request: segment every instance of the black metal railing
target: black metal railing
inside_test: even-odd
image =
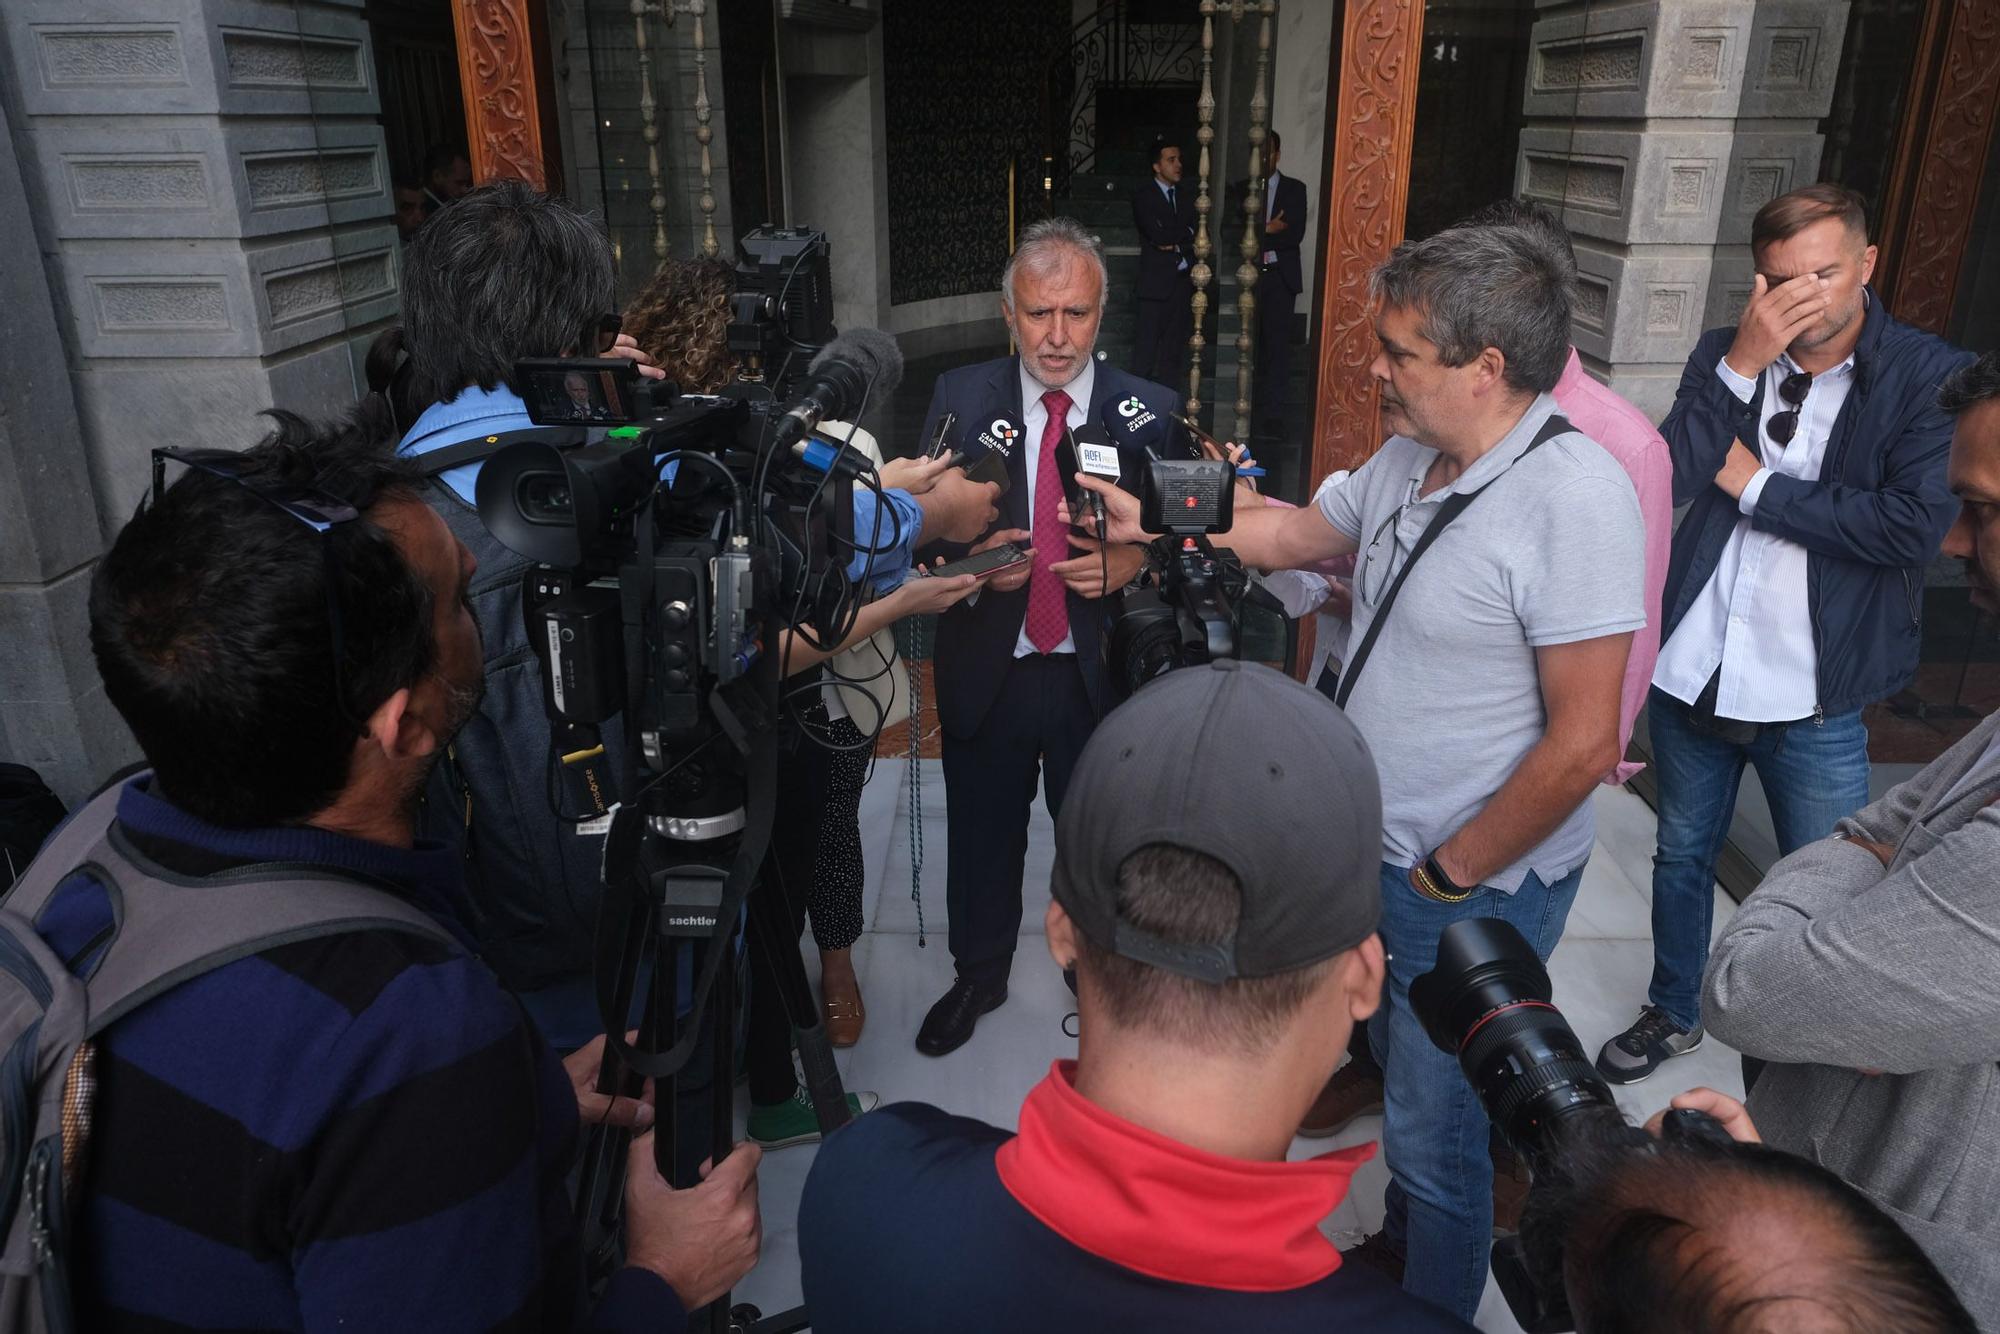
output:
[[[1050,62],[1043,82],[1044,134],[1050,196],[1065,196],[1073,175],[1089,171],[1097,164],[1101,140],[1099,117],[1102,90],[1198,86],[1200,67],[1200,23],[1133,22],[1127,0],[1102,0],[1095,12],[1074,27],[1067,45]]]

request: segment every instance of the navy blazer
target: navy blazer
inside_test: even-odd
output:
[[[1271,217],[1282,211],[1287,227],[1279,233],[1264,232],[1262,250],[1276,252],[1275,266],[1282,281],[1295,297],[1302,291],[1302,271],[1299,251],[1304,236],[1308,207],[1305,183],[1301,180],[1277,173],[1277,190]]]
[[[1866,318],[1855,353],[1854,383],[1837,417],[1817,482],[1773,474],[1761,493],[1751,525],[1802,545],[1808,552],[1808,603],[1816,653],[1819,707],[1828,715],[1843,714],[1888,697],[1911,679],[1919,658],[1924,573],[1959,509],[1945,479],[1954,420],[1936,404],[1940,381],[1974,355],[1893,318],[1870,288]],[[1691,506],[1674,533],[1663,604],[1663,642],[1671,636],[1711,576],[1740,515],[1737,503],[1713,484],[1733,440],[1757,441],[1764,376],[1748,404],[1739,400],[1715,370],[1737,332],[1731,325],[1704,334],[1685,367],[1674,405],[1660,428],[1674,463],[1674,502]]]
[[[1178,267],[1184,258],[1191,267],[1195,259],[1193,242],[1196,214],[1194,185],[1184,180],[1176,186],[1176,204],[1171,208],[1156,178],[1150,177],[1130,195],[1135,227],[1140,235],[1138,296],[1142,299],[1168,299],[1184,296],[1191,286],[1189,272]],[[1173,245],[1175,249],[1163,251],[1160,247]]]
[[[976,732],[1000,690],[1026,616],[1028,588],[1008,592],[988,590],[947,610],[939,619],[933,658],[939,719],[945,731],[961,738]],[[961,432],[1003,413],[1018,419],[1022,412],[1018,357],[1008,357],[954,369],[939,376],[920,439],[930,439],[942,412],[956,413]],[[1100,717],[1111,704],[1102,656],[1110,599],[1089,600],[1067,592],[1070,627],[1085,685],[1094,709]],[[1133,395],[1157,414],[1180,409],[1180,398],[1164,387],[1100,361],[1096,365],[1089,421],[1099,421],[1107,404]],[[993,529],[1031,529],[1024,450],[1039,448],[1039,439],[1025,439],[1008,461],[1010,487],[999,503],[1000,515]],[[1120,443],[1120,487],[1137,494],[1146,460],[1142,450]]]

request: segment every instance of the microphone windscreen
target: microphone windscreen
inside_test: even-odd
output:
[[[827,362],[840,361],[857,367],[873,378],[872,396],[886,396],[898,386],[903,372],[903,355],[894,337],[878,329],[862,328],[843,333],[822,348],[811,361],[808,371],[819,371]]]
[[[1089,475],[1109,481],[1118,481],[1122,475],[1118,449],[1110,433],[1098,422],[1086,422],[1073,433],[1082,471]]]
[[[1020,421],[1004,412],[989,419],[976,422],[965,433],[957,449],[959,464],[974,481],[997,483],[1003,494],[1011,487],[1011,477],[1008,464],[1023,435],[1024,429]]]
[[[1108,400],[1100,416],[1100,421],[1112,440],[1123,446],[1140,448],[1148,456],[1158,458],[1189,457],[1185,442],[1176,442],[1173,437],[1176,428],[1169,418],[1149,406],[1134,393],[1120,398]]]

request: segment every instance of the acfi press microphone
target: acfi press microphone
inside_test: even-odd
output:
[[[1122,473],[1118,448],[1100,423],[1086,423],[1074,433],[1074,440],[1081,471],[1088,476],[1115,484],[1120,480]],[[1108,521],[1104,497],[1096,491],[1085,489],[1085,502],[1092,516],[1099,540],[1105,540]]]

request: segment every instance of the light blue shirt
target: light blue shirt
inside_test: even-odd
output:
[[[887,511],[880,510],[875,492],[857,486],[853,493],[854,541],[858,549],[844,572],[852,583],[869,582],[877,595],[898,586],[908,574],[924,526],[921,506],[906,490],[884,489]],[[502,385],[490,391],[470,386],[449,401],[432,405],[413,424],[398,447],[398,455],[413,457],[483,436],[536,427],[518,396]],[[474,463],[447,470],[440,479],[469,504],[476,503],[476,485],[480,464]],[[881,533],[875,535],[879,512]],[[671,481],[672,464],[664,474]]]

